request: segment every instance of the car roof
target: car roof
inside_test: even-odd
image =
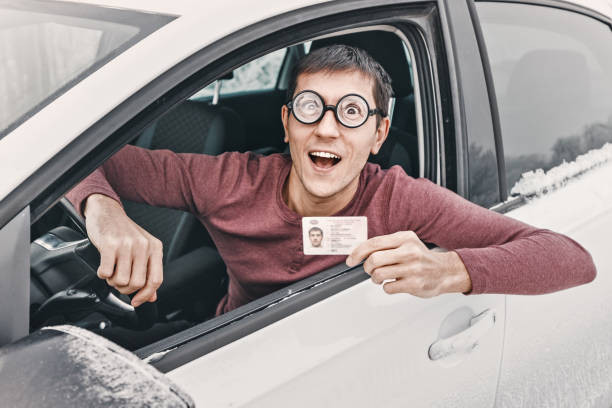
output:
[[[612,18],[612,0],[565,0],[561,2],[578,5],[583,7],[588,8],[601,14],[609,18]]]
[[[218,13],[218,18],[231,17],[233,20],[248,17],[251,13],[253,2],[248,0],[232,0],[228,3],[197,0],[175,0],[171,1],[163,0],[132,0],[128,3],[123,0],[76,0],[77,3],[87,4],[154,13],[174,15],[192,15],[200,13]],[[278,13],[282,8],[288,11],[293,9],[316,4],[331,0],[257,0],[257,9],[262,10],[268,9],[273,12]]]
[[[221,15],[229,13],[233,19],[241,17],[234,14],[241,9],[248,11],[252,5],[252,1],[232,0],[229,7],[225,2],[212,2],[197,0],[175,0],[171,1],[163,0],[133,0],[127,3],[123,0],[78,0],[75,2],[99,5],[123,9],[128,8],[134,10],[173,15],[183,15],[201,12],[210,12],[211,8],[216,8]],[[564,3],[576,5],[591,9],[612,19],[612,0],[557,0],[561,3]],[[288,0],[258,0],[257,5],[257,9],[276,9],[280,4],[290,10],[296,8],[328,1],[331,0],[308,0],[304,1]]]

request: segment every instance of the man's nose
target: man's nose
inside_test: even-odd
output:
[[[341,126],[338,122],[332,110],[327,110],[321,119],[317,124],[316,130],[316,134],[321,137],[340,137],[340,131],[339,126]]]

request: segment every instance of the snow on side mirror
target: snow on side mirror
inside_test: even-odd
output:
[[[0,391],[3,406],[18,407],[44,406],[83,407],[133,406],[182,407],[194,407],[194,403],[190,397],[156,369],[140,360],[136,356],[117,345],[89,331],[73,326],[64,325],[43,328],[16,342],[0,348]]]

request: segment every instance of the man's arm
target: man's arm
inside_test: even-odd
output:
[[[157,206],[178,209],[191,212],[198,215],[204,215],[214,207],[215,199],[226,190],[220,187],[233,183],[239,174],[236,168],[238,163],[232,158],[233,153],[216,156],[211,156],[200,154],[179,154],[166,150],[151,150],[127,145],[108,160],[66,195],[78,211],[83,213],[85,201],[89,195],[97,193],[105,195],[119,202],[119,198],[131,201]]]
[[[532,227],[521,222],[480,207],[426,180],[411,181],[409,188],[391,188],[390,197],[391,207],[400,206],[390,217],[390,230],[410,231],[370,239],[356,249],[347,260],[347,264],[354,265],[365,258],[364,267],[376,283],[389,279],[398,279],[385,284],[385,290],[395,292],[400,291],[426,297],[452,292],[525,294],[541,294],[560,290],[592,281],[595,277],[596,271],[590,254],[576,242],[564,235]],[[430,251],[422,244],[421,239],[453,251],[442,253]],[[398,214],[403,214],[409,221],[403,223]]]
[[[119,203],[105,195],[93,194],[88,197],[84,209],[87,233],[92,243],[100,252],[100,265],[97,272],[98,277],[106,280],[108,284],[116,288],[120,293],[127,294],[138,292],[133,298],[131,304],[136,307],[147,301],[156,301],[157,296],[156,292],[163,280],[162,255],[162,243],[135,223],[127,216]]]
[[[232,183],[237,173],[235,168],[236,162],[231,163],[227,156],[211,156],[187,154],[178,154],[168,151],[152,151],[132,146],[126,146],[67,194],[68,198],[85,217],[88,236],[100,253],[101,259],[98,276],[123,293],[130,294],[139,291],[132,300],[132,305],[137,306],[146,301],[156,301],[156,292],[163,279],[161,242],[131,220],[125,213],[121,205],[120,197],[128,200],[190,211],[202,215],[214,208],[215,198],[219,198],[224,190],[220,188],[220,182]]]

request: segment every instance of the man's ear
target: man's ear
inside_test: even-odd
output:
[[[284,132],[284,142],[287,143],[289,142],[288,133],[288,126],[289,114],[290,114],[289,110],[286,105],[283,105],[281,109],[281,119],[283,124]]]
[[[390,126],[390,121],[387,115],[387,117],[383,117],[376,131],[376,138],[374,143],[371,149],[371,153],[375,155],[378,153],[382,145],[387,138]]]

